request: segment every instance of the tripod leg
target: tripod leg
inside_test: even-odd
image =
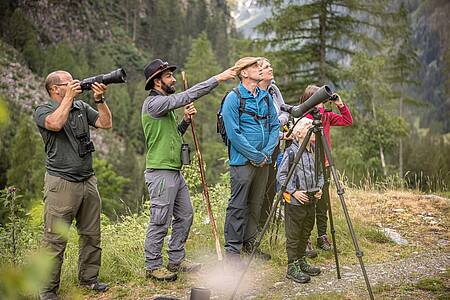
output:
[[[298,151],[295,156],[294,160],[290,168],[287,176],[280,190],[276,200],[273,204],[268,218],[256,241],[251,254],[249,258],[245,268],[242,272],[230,298],[230,300],[234,299],[241,283],[243,280],[255,255],[256,251],[259,247],[264,236],[269,226],[270,221],[273,217],[286,189],[290,179],[294,173],[296,167],[310,139],[311,135],[313,131],[313,128],[310,128],[307,133]]]
[[[319,142],[317,145],[318,152],[318,156],[316,156],[316,162],[321,162],[325,183],[321,201],[327,201],[327,208],[325,213],[328,213],[330,224],[330,229],[333,247],[333,251],[334,255],[337,274],[337,278],[341,280],[340,270],[336,240],[334,224],[331,206],[330,195],[329,191],[330,179],[330,174],[329,169],[326,168],[326,160],[324,159],[325,155],[323,144]],[[321,139],[320,130],[315,132],[316,136],[316,140],[319,141]],[[319,221],[317,218],[317,228],[319,232]]]
[[[343,194],[344,194],[344,190],[341,185],[338,178],[332,159],[330,150],[322,128],[320,130],[320,136],[325,154],[328,161],[330,170],[337,188],[337,193],[339,197],[349,230],[355,250],[363,275],[369,295],[372,300],[374,299],[373,294],[367,273],[362,259],[363,253],[360,249],[349,214],[345,201]]]
[[[332,239],[333,249],[335,260],[337,274],[337,278],[340,279],[341,279],[340,268],[339,264],[338,253],[336,243],[335,231],[333,218],[331,206],[331,203],[329,195],[328,195],[327,199],[329,220],[330,222],[330,230]]]

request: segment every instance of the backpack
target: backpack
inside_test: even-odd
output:
[[[223,105],[225,100],[229,93],[233,91],[237,96],[240,102],[239,111],[239,120],[243,113],[249,114],[258,122],[262,119],[270,119],[270,114],[269,97],[267,94],[264,98],[264,102],[265,101],[269,109],[269,114],[261,116],[253,112],[247,111],[245,110],[245,106],[246,100],[242,98],[238,88],[233,88],[232,90],[228,91],[225,95],[222,100],[219,108],[217,112],[217,122],[216,126],[217,128],[217,132],[221,137],[224,144],[228,147],[228,139],[224,123],[222,111]]]

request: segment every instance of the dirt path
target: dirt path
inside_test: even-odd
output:
[[[371,265],[365,264],[369,279],[373,290],[377,290],[377,286],[386,285],[414,284],[423,278],[445,273],[450,267],[450,253],[437,253],[426,253],[414,254],[408,258]],[[298,297],[319,293],[334,293],[354,294],[355,299],[361,299],[368,298],[367,290],[361,270],[360,264],[349,266],[341,266],[341,273],[342,277],[339,281],[336,277],[335,266],[322,267],[322,275],[313,278],[310,284],[298,284],[286,279],[276,283],[268,290],[266,294],[278,295],[283,294],[282,299],[294,299]]]

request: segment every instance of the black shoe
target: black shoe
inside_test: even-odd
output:
[[[306,252],[306,257],[311,258],[316,258],[318,254],[316,250],[314,248],[313,250],[312,244],[310,239],[309,238],[307,245],[306,250],[305,254]]]
[[[309,265],[307,262],[305,257],[301,258],[303,259],[298,260],[298,263],[300,267],[301,271],[311,276],[316,276],[320,274],[321,272],[320,268],[313,266]]]
[[[84,283],[80,284],[81,287],[87,289],[98,292],[104,292],[108,290],[109,289],[109,285],[105,283],[102,283],[98,281],[95,282],[86,284],[87,283]]]
[[[227,253],[225,257],[225,260],[226,266],[230,268],[235,271],[239,271],[239,272],[245,269],[246,268],[246,264],[245,263],[241,258],[239,254],[231,253]]]
[[[287,274],[286,273],[286,278],[290,279],[298,283],[305,283],[309,282],[311,278],[310,277],[308,274],[303,273],[298,263],[298,261],[296,261],[288,265]]]
[[[320,249],[324,251],[330,251],[332,249],[331,245],[328,240],[326,235],[322,235],[317,238],[317,244]]]
[[[257,248],[255,252],[255,253],[254,257],[267,261],[271,259],[271,255],[262,251],[258,248]],[[253,243],[244,243],[242,249],[242,251],[244,254],[251,255],[252,251],[253,251],[254,245]]]
[[[191,273],[196,272],[200,270],[202,265],[199,263],[197,263],[191,262],[185,259],[179,264],[171,264],[169,263],[167,267],[168,270],[175,273],[178,272],[182,272]]]
[[[176,273],[171,271],[164,267],[160,267],[152,270],[146,270],[146,278],[148,279],[152,279],[160,281],[174,281],[178,278]]]

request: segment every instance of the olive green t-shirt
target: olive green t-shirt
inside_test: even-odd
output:
[[[44,142],[47,156],[46,163],[46,170],[51,175],[61,177],[67,180],[76,182],[83,181],[87,179],[94,174],[92,166],[92,153],[88,153],[81,157],[79,154],[79,145],[81,137],[84,136],[84,140],[90,141],[90,134],[89,125],[94,127],[99,113],[86,103],[78,100],[74,101],[67,120],[63,128],[59,131],[52,131],[45,128],[45,120],[47,116],[57,109],[60,103],[50,100],[47,104],[39,105],[35,111],[34,118]]]

